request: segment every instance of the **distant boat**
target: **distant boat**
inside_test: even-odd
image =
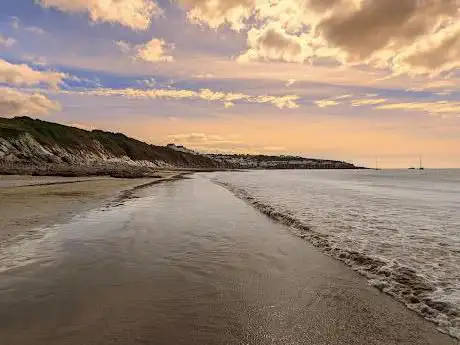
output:
[[[422,164],[422,159],[420,155],[419,158],[419,170],[424,170],[424,168]]]
[[[418,170],[425,170],[425,169],[422,164],[422,159],[420,155],[419,157],[419,166]],[[409,170],[416,170],[416,168],[414,167],[410,167]]]

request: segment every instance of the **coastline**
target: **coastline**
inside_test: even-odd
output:
[[[182,178],[191,172],[169,171],[155,171],[155,177],[133,178],[116,178],[107,176],[81,177],[39,176],[15,175],[0,175],[0,244],[8,243],[32,236],[41,228],[68,221],[74,216],[110,202],[120,202],[129,197],[137,190],[156,184]]]
[[[258,175],[244,183],[239,179],[221,179],[216,178],[212,180],[258,211],[274,221],[284,225],[296,236],[317,248],[322,253],[346,265],[367,279],[367,284],[390,296],[401,303],[410,310],[436,325],[439,331],[450,336],[458,341],[460,337],[459,328],[459,310],[454,295],[449,299],[443,296],[449,296],[448,291],[456,291],[455,280],[445,280],[445,285],[437,285],[437,281],[429,279],[430,273],[412,264],[397,245],[392,246],[398,253],[395,260],[391,260],[391,255],[373,255],[372,251],[362,250],[362,242],[354,241],[352,246],[340,242],[337,238],[343,233],[339,231],[350,231],[354,228],[347,221],[347,214],[356,214],[356,208],[350,207],[344,208],[340,214],[340,206],[344,199],[340,199],[341,193],[340,188],[325,188],[329,193],[324,192],[326,203],[321,203],[321,195],[313,189],[311,194],[318,197],[315,202],[319,204],[318,209],[306,200],[302,204],[305,208],[297,207],[290,200],[302,200],[300,193],[311,187],[310,184],[298,193],[282,193],[290,190],[288,183],[280,184],[277,190],[273,185],[273,179],[268,179],[263,182],[255,182],[263,179]],[[329,217],[316,217],[312,214],[321,214],[319,209],[323,207],[327,209],[329,202],[328,198],[333,198],[336,194],[339,201],[335,203],[333,209],[338,212]],[[331,226],[331,219],[344,219],[339,228],[335,223]],[[441,268],[448,267],[449,261],[444,257]],[[373,209],[369,208],[364,214],[373,214]],[[444,247],[444,253],[450,253],[450,247]],[[291,176],[291,180],[287,177],[288,181],[300,182]],[[359,234],[364,241],[369,241],[363,234]],[[419,247],[413,245],[408,248],[414,248],[414,253]],[[393,225],[404,224],[404,219],[400,217],[401,222]],[[323,223],[328,231],[321,231]],[[432,262],[436,265],[436,257],[432,257]],[[319,189],[324,187],[319,179]],[[423,243],[423,236],[419,238],[419,243]],[[419,224],[416,217],[414,223]],[[447,200],[444,205],[449,205]],[[410,198],[409,203],[413,205]]]
[[[161,183],[153,188],[137,188],[126,203],[91,212],[90,216],[72,220],[43,240],[32,241],[33,253],[28,245],[19,254],[33,257],[23,265],[0,274],[0,331],[8,344],[127,344],[135,342],[160,345],[237,344],[247,343],[251,344],[380,345],[455,345],[455,340],[437,331],[434,325],[414,314],[397,301],[367,285],[365,278],[290,233],[288,228],[269,219],[227,190],[198,175],[170,183]]]

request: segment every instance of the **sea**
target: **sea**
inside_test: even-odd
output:
[[[426,170],[285,170],[217,173],[211,177],[213,181],[223,186],[274,220],[288,225],[292,232],[310,242],[325,253],[345,263],[366,277],[371,285],[394,297],[419,314],[435,323],[441,331],[460,339],[460,170]]]

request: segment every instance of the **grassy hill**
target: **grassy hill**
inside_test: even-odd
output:
[[[129,137],[120,133],[114,133],[97,130],[90,131],[54,123],[23,117],[9,118],[0,118],[0,159],[4,164],[17,165],[40,165],[44,164],[65,165],[81,165],[114,162],[121,163],[126,161],[132,165],[136,162],[143,162],[143,167],[150,162],[160,167],[185,168],[216,168],[221,165],[207,156],[178,151],[167,147],[151,145]]]

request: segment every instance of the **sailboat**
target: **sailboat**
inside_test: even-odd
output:
[[[419,158],[419,170],[424,170],[424,168],[422,164],[422,159],[420,155]]]
[[[425,170],[425,169],[422,164],[422,159],[420,155],[419,157],[419,166],[418,170]],[[409,170],[416,170],[416,168],[414,167],[410,167]]]

